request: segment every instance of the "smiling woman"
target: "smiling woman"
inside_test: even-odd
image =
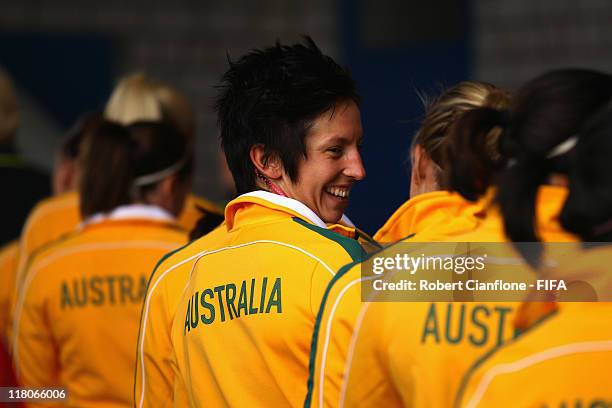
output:
[[[355,85],[349,74],[307,38],[304,44],[280,45],[252,51],[231,64],[222,79],[216,106],[222,146],[240,196],[228,204],[225,211],[225,228],[220,228],[174,254],[160,265],[151,278],[143,312],[136,383],[137,406],[165,406],[188,397],[190,405],[208,406],[301,406],[305,396],[310,343],[317,311],[327,284],[340,267],[359,258],[361,253],[355,228],[344,215],[352,186],[365,176],[359,149],[363,133]],[[174,375],[178,371],[181,384],[175,384]]]

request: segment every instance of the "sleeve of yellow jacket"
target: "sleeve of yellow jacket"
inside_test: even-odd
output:
[[[17,276],[15,282],[15,293],[19,293],[25,279],[25,275],[28,262],[35,252],[65,235],[75,230],[81,220],[79,212],[79,198],[77,192],[71,192],[44,199],[36,205],[28,216],[20,238],[19,247]]]
[[[169,335],[167,327],[172,318],[168,314],[167,294],[168,290],[167,281],[163,279],[170,272],[168,266],[162,261],[152,274],[148,285],[147,296],[144,303],[139,336],[137,362],[135,378],[135,402],[137,407],[150,406],[172,406],[172,379],[173,375],[169,357],[172,352]]]
[[[188,260],[216,241],[219,235],[224,233],[224,224],[212,232],[199,240],[184,246],[166,255],[157,265],[150,278],[142,312],[137,352],[137,361],[135,377],[134,399],[137,407],[185,406],[181,402],[180,393],[174,392],[174,370],[172,362],[172,345],[170,339],[170,333],[176,308],[184,290],[190,271],[189,265],[184,265]]]
[[[49,387],[59,385],[59,364],[56,358],[55,341],[46,309],[51,300],[47,290],[48,286],[40,279],[35,278],[28,285],[29,289],[19,301],[18,320],[16,324],[18,328],[13,339],[13,357],[18,380],[21,386],[28,387]],[[33,277],[40,268],[35,261],[28,272]]]
[[[308,393],[305,402],[305,407],[335,407],[341,405],[344,398],[342,396],[347,367],[355,354],[355,336],[370,305],[363,289],[369,285],[376,276],[363,270],[364,264],[359,262],[355,262],[345,266],[338,271],[327,287],[317,315],[310,353],[311,357],[309,368]],[[364,402],[369,398],[376,403],[368,384],[364,384],[359,391],[360,396],[363,392]],[[371,257],[378,257],[392,250],[393,246],[370,254]],[[368,379],[373,377],[366,375]]]
[[[80,221],[78,194],[74,191],[47,198],[38,203],[30,213],[25,223],[19,242],[19,248],[17,256],[17,264],[12,291],[12,297],[6,331],[8,339],[12,337],[13,322],[12,317],[14,313],[15,304],[25,281],[29,263],[34,254],[49,244],[70,233],[77,227]],[[8,345],[12,347],[12,340]]]
[[[344,362],[346,361],[354,326],[360,306],[360,265],[349,264],[336,273],[334,278],[327,287],[322,299],[316,320],[311,349],[311,356],[307,398],[305,406],[321,407],[326,406],[337,406],[344,370]]]
[[[387,319],[388,315],[378,309],[386,303],[362,302],[362,285],[369,283],[368,277],[362,275],[360,263],[348,265],[338,272],[333,282],[328,287],[317,319],[313,340],[306,407],[328,407],[349,406],[370,407],[411,405],[427,396],[427,403],[417,406],[427,406],[435,401],[428,397],[432,392],[424,387],[433,381],[426,381],[429,367],[411,356],[406,350],[414,349],[420,340],[419,335],[400,339],[389,334],[390,325],[398,323]],[[413,310],[413,315],[406,315],[404,324],[412,329],[406,329],[417,334],[421,321],[415,317],[426,314],[427,304],[415,303],[417,310]],[[402,372],[393,372],[393,358],[402,359]]]

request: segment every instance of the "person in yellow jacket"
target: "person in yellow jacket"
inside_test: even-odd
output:
[[[20,384],[25,387],[66,387],[69,405],[83,407],[111,406],[122,407],[133,406],[132,382],[139,317],[150,271],[160,257],[187,242],[187,233],[177,225],[174,217],[179,213],[189,187],[189,151],[184,141],[171,126],[160,123],[138,122],[127,128],[110,122],[104,122],[85,137],[82,156],[84,164],[79,184],[80,208],[84,222],[79,230],[36,253],[28,265],[23,289],[16,303],[12,338],[14,363]]]
[[[375,235],[376,240],[385,243],[406,239],[413,241],[445,241],[449,235],[459,236],[477,231],[481,234],[472,241],[499,241],[504,240],[498,216],[492,215],[491,207],[492,193],[486,194],[476,202],[470,202],[457,193],[445,190],[437,191],[443,188],[448,189],[448,171],[450,166],[446,164],[444,152],[454,125],[465,112],[483,105],[504,108],[509,103],[509,95],[504,91],[490,84],[466,81],[450,88],[441,95],[429,106],[423,123],[413,140],[412,154],[411,199],[400,208]],[[343,270],[340,279],[331,286],[324,304],[329,305],[319,317],[319,327],[313,341],[313,352],[310,367],[308,406],[336,406],[339,396],[342,376],[356,317],[355,313],[361,306],[360,266],[355,266],[351,271]],[[430,304],[423,304],[422,308],[425,313]],[[498,132],[490,135],[493,140],[498,137]],[[335,317],[329,321],[331,312]],[[395,250],[392,246],[389,251]]]
[[[453,231],[473,226],[482,216],[484,209],[457,194],[448,191],[448,166],[445,162],[444,153],[448,137],[459,118],[466,112],[481,107],[504,109],[508,106],[510,97],[507,92],[488,83],[472,81],[464,81],[446,90],[427,107],[423,123],[412,139],[411,154],[411,170],[410,199],[396,210],[383,226],[373,235],[376,241],[387,243],[396,242],[412,234],[431,230],[432,225]],[[458,216],[472,213],[467,217]],[[491,135],[494,141],[497,135]]]
[[[450,406],[463,375],[470,365],[492,348],[514,336],[513,323],[519,305],[514,302],[474,298],[479,303],[402,303],[362,302],[360,282],[368,277],[361,274],[361,264],[346,267],[329,286],[319,314],[313,339],[311,372],[306,406],[368,406],[377,404],[396,406]],[[485,149],[480,149],[492,129],[506,125],[507,115],[516,115],[516,121],[529,121],[533,124],[542,113],[550,114],[558,109],[576,112],[564,121],[545,121],[531,137],[531,144],[539,141],[546,146],[540,153],[554,164],[559,148],[553,143],[563,143],[587,118],[588,111],[602,102],[601,94],[582,91],[586,82],[597,83],[602,74],[560,71],[537,78],[523,87],[508,114],[485,108],[473,110],[463,115],[457,126],[459,133],[453,133],[446,155],[449,159],[477,155],[483,157],[477,162],[453,161],[449,172],[452,190],[460,190],[465,197],[481,197],[478,201],[488,211],[478,226],[453,232],[440,228],[442,234],[434,229],[414,236],[409,242],[444,240],[450,242],[499,242],[512,238],[509,223],[527,222],[534,231],[530,237],[519,241],[534,241],[534,236],[549,242],[572,241],[577,238],[559,225],[559,215],[567,197],[567,188],[543,183],[563,184],[554,174],[543,174],[537,183],[530,202],[508,206],[503,202],[504,184],[500,184],[497,191],[491,191],[487,182],[496,171],[502,177],[514,167],[515,153],[509,154],[506,145],[528,131],[521,127],[511,127],[501,133],[499,160],[492,160]],[[526,280],[534,278],[533,270],[526,264],[517,265],[516,273]],[[531,218],[506,218],[505,213],[509,209],[531,213]],[[526,108],[527,102],[534,100],[541,102]],[[512,250],[507,254],[517,258],[519,254]],[[514,180],[532,180],[528,175]],[[503,269],[496,267],[490,275]],[[484,166],[470,168],[469,164]]]
[[[71,131],[62,146],[55,170],[54,184],[56,196],[44,200],[37,204],[28,217],[21,235],[18,274],[14,293],[18,293],[23,280],[23,269],[29,258],[35,251],[56,240],[66,234],[73,232],[82,220],[79,213],[79,195],[74,189],[74,183],[78,176],[79,166],[77,159],[80,140],[85,129],[100,120],[100,114],[87,114]],[[139,121],[161,121],[170,123],[178,129],[181,136],[185,138],[191,152],[193,151],[195,136],[195,122],[192,108],[186,98],[173,87],[153,80],[141,73],[126,76],[119,81],[108,102],[103,116],[110,120],[126,125]],[[189,193],[182,210],[178,217],[179,224],[188,231],[192,231],[199,224],[199,233],[210,231],[223,220],[223,211],[217,205],[206,199]]]
[[[462,370],[469,366],[469,362],[514,336],[513,323],[518,304],[479,298],[469,304],[456,301],[434,303],[399,300],[392,295],[384,292],[370,302],[362,298],[362,283],[369,278],[362,270],[362,263],[348,265],[337,273],[332,284],[328,288],[317,319],[316,335],[313,339],[309,384],[310,396],[305,406],[319,407],[352,406],[376,406],[386,403],[392,406],[445,406],[453,400],[449,390],[458,386]],[[440,245],[436,248],[428,247],[427,242],[451,243],[468,242],[504,242],[503,223],[498,209],[489,207],[485,216],[461,230],[452,231],[440,226],[441,231],[415,235],[372,256],[395,256],[410,244],[425,243],[420,251],[439,251]],[[559,228],[558,215],[567,194],[564,188],[548,186],[542,188],[538,201],[539,213],[538,229],[546,241],[573,241],[575,237]],[[531,278],[531,271],[509,247],[489,248],[489,255],[501,259],[499,266],[492,262],[487,263],[487,274],[479,279],[493,281],[499,277],[510,276],[527,280]],[[377,359],[387,347],[390,361],[381,366]],[[465,213],[458,212],[458,216],[468,220],[474,215],[470,206],[465,206]],[[489,196],[485,196],[476,204],[487,209]],[[352,359],[348,381],[348,359],[352,356],[360,356]],[[416,379],[410,375],[411,370],[415,370]],[[399,349],[390,348],[396,342]],[[394,373],[392,379],[388,375],[389,370]],[[412,367],[407,361],[416,361]],[[427,369],[433,374],[426,376]],[[426,394],[431,399],[423,399]]]
[[[53,176],[53,194],[61,194],[74,188],[76,173],[76,164],[78,152],[78,147],[84,129],[102,117],[94,113],[88,113],[78,120],[76,124],[68,132],[61,144],[56,160]],[[7,340],[10,336],[10,324],[11,320],[10,313],[13,306],[16,282],[19,265],[20,241],[16,241],[4,247],[0,252],[0,272],[3,283],[0,292],[0,330]],[[63,235],[66,225],[50,223],[48,232],[52,237],[56,234]],[[76,215],[68,220],[64,219],[58,221],[65,222],[71,229],[77,222],[78,216]],[[34,242],[27,241],[32,246],[39,246]],[[54,221],[53,216],[49,221]]]
[[[308,37],[304,44],[280,45],[253,51],[233,62],[223,78],[217,109],[222,145],[240,196],[228,204],[225,213],[225,225],[174,254],[160,265],[153,275],[142,316],[135,397],[137,406],[168,406],[173,403],[199,406],[300,406],[304,400],[310,340],[316,313],[324,288],[340,266],[362,256],[356,230],[344,215],[352,186],[365,176],[359,150],[362,134],[358,98],[353,81],[346,71],[321,52]]]
[[[595,114],[568,141],[552,160],[561,161],[553,170],[567,178],[570,191],[560,216],[563,227],[577,234],[585,243],[582,251],[554,267],[541,267],[540,279],[561,280],[569,285],[568,290],[558,290],[555,297],[545,298],[547,307],[530,299],[522,305],[519,316],[515,323],[524,333],[514,341],[496,349],[472,367],[465,376],[457,397],[457,406],[469,407],[508,406],[608,406],[612,400],[612,380],[608,374],[608,368],[612,362],[612,276],[609,271],[612,258],[612,181],[609,158],[612,151],[612,110],[609,102],[612,98],[612,76],[600,74],[599,80],[586,89],[601,95],[605,108],[591,107]],[[541,299],[535,292],[535,299]]]

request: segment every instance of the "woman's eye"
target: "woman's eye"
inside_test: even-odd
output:
[[[326,150],[333,155],[341,155],[342,153],[342,148],[340,147],[331,147]]]

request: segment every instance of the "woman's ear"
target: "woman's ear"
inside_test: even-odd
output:
[[[164,197],[171,197],[175,193],[178,183],[178,179],[175,174],[168,176],[161,180],[158,185],[156,189],[159,195],[160,192]]]
[[[261,144],[252,145],[250,152],[250,157],[255,168],[268,178],[272,180],[276,180],[282,178],[283,174],[283,167],[279,157],[275,154],[270,154],[265,151],[265,146]]]
[[[430,192],[440,188],[437,181],[436,174],[438,167],[431,159],[425,150],[420,145],[416,145],[413,150],[412,155],[411,186],[410,184],[410,197],[413,197],[419,194]]]
[[[59,158],[55,165],[52,178],[53,188],[53,194],[59,194],[71,190],[78,189],[77,166],[74,160],[70,160],[65,158]]]
[[[414,146],[412,153],[411,168],[411,184],[417,187],[422,183],[425,177],[426,170],[425,167],[426,163],[429,159],[423,148],[418,144]]]

